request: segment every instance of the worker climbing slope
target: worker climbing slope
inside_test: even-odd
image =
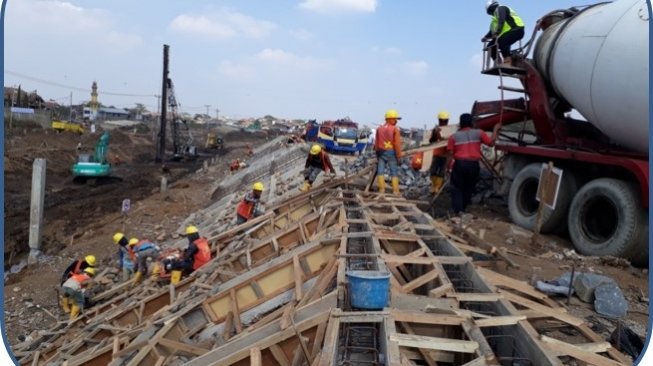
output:
[[[95,273],[95,269],[92,267],[87,267],[79,274],[74,274],[62,284],[63,293],[62,300],[62,307],[65,313],[70,312],[70,320],[74,320],[80,313],[83,309],[87,299],[85,296],[86,289],[91,286],[91,280]]]
[[[185,234],[188,240],[188,247],[185,249],[181,260],[169,262],[164,262],[165,269],[171,271],[171,283],[174,284],[178,283],[183,275],[188,275],[201,267],[211,260],[211,253],[208,241],[205,237],[201,237],[197,228],[197,227],[191,225],[185,228]]]
[[[310,150],[306,160],[304,174],[304,183],[300,190],[303,191],[308,191],[312,186],[319,174],[323,171],[328,174],[329,173],[335,174],[335,170],[326,151],[318,144],[313,144]]]
[[[500,4],[495,0],[491,0],[486,3],[486,13],[491,16],[490,30],[482,39],[483,42],[488,42],[487,47],[490,51],[491,58],[497,63],[498,61],[497,47],[503,59],[502,66],[509,66],[512,64],[511,55],[511,46],[520,40],[524,37],[524,24],[522,20],[515,11],[508,7]]]
[[[259,205],[265,204],[265,202],[261,201],[261,195],[264,189],[264,185],[260,182],[256,182],[253,186],[251,191],[246,194],[241,202],[237,205],[236,220],[236,224],[239,225],[251,219],[251,218],[259,216],[261,212]]]
[[[376,132],[375,145],[375,149],[378,161],[377,170],[377,180],[380,193],[385,193],[385,167],[388,166],[390,170],[392,178],[392,189],[394,195],[400,195],[398,171],[399,160],[402,156],[400,131],[396,124],[401,118],[396,110],[392,109],[385,112],[385,124],[378,128]]]
[[[431,192],[436,194],[441,190],[444,183],[444,179],[446,170],[446,152],[441,149],[433,149],[433,157],[430,168],[430,173],[432,185],[431,188]],[[441,111],[438,115],[438,125],[432,131],[429,141],[432,144],[444,140],[442,133],[442,129],[448,125],[449,119],[449,113],[445,111]]]

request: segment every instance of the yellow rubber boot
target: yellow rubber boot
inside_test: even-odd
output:
[[[431,182],[432,184],[430,188],[430,193],[437,193],[437,185],[438,177],[436,176],[432,176],[431,178]]]
[[[307,181],[305,181],[303,185],[300,189],[300,191],[306,192],[307,191],[311,188],[311,184]]]
[[[134,275],[133,279],[134,277],[133,285],[136,285],[140,283],[142,279],[143,274],[139,271],[137,271]]]
[[[62,308],[65,313],[69,313],[71,312],[70,303],[68,297],[64,296],[61,296],[60,299],[61,304]]]
[[[161,269],[161,265],[160,263],[156,263],[153,267],[152,272],[150,277],[152,280],[156,280],[158,277],[160,273]]]
[[[442,188],[444,182],[444,178],[442,177],[435,177],[431,179],[435,180],[434,181],[434,193],[439,193]]]
[[[392,190],[394,195],[398,196],[400,195],[399,184],[399,178],[397,177],[392,177]]]
[[[182,271],[180,270],[173,270],[171,273],[171,278],[170,283],[174,285],[175,285],[180,282],[182,274]]]
[[[378,189],[379,193],[385,193],[385,188],[386,190],[385,183],[385,179],[383,175],[377,177]]]
[[[70,320],[73,320],[77,318],[80,313],[80,307],[75,303],[73,303],[71,308],[70,315]]]

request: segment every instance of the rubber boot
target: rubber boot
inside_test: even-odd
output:
[[[437,181],[438,177],[436,176],[432,176],[431,179],[431,184],[432,182],[430,189],[430,193],[437,193]]]
[[[399,196],[400,195],[399,184],[399,178],[397,177],[392,177],[392,189],[393,193],[395,196]]]
[[[160,263],[156,263],[153,267],[150,277],[153,281],[155,281],[157,280],[161,270],[161,265]]]
[[[60,299],[61,304],[62,308],[65,313],[69,313],[71,312],[70,303],[68,297],[64,296],[61,296]]]
[[[433,178],[434,182],[434,193],[439,193],[442,188],[444,182],[444,178],[442,177],[435,177]]]
[[[182,271],[180,270],[173,270],[171,273],[171,278],[170,283],[174,285],[175,285],[180,282],[182,274]]]
[[[77,318],[80,313],[80,308],[77,304],[73,302],[70,313],[70,320],[73,320]]]
[[[136,285],[140,283],[142,279],[143,274],[139,271],[137,271],[134,275],[133,279],[134,277],[133,285]]]
[[[300,191],[304,192],[308,191],[311,187],[311,183],[308,182],[310,181],[305,181],[303,185],[300,189]]]
[[[385,177],[381,175],[377,177],[378,189],[379,193],[385,193]]]

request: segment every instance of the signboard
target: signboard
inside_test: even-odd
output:
[[[127,213],[130,209],[130,199],[124,199],[122,202],[122,212],[123,214]]]
[[[543,162],[541,170],[536,197],[537,200],[542,202],[549,208],[553,210],[556,205],[563,172],[562,170],[551,165],[544,163]]]

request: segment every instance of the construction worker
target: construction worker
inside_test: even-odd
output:
[[[260,204],[264,204],[266,203],[260,200],[261,195],[264,189],[264,185],[260,182],[254,183],[252,191],[248,192],[243,199],[237,206],[236,219],[236,224],[239,225],[247,221],[252,218],[260,215],[261,213],[259,206]]]
[[[233,159],[230,165],[230,171],[233,175],[233,172],[238,170],[240,167],[240,163],[239,159]]]
[[[91,267],[95,267],[96,259],[94,255],[87,255],[82,259],[78,259],[74,261],[64,270],[60,284],[61,286],[69,278],[74,274],[81,274],[84,269]]]
[[[511,53],[511,46],[520,40],[524,37],[524,25],[523,21],[514,10],[506,6],[501,5],[495,0],[491,0],[486,3],[486,13],[491,16],[491,20],[490,29],[486,35],[482,38],[482,42],[489,42],[487,46],[489,48],[491,57],[497,63],[497,45],[501,53],[503,60],[502,66],[509,66],[512,64]]]
[[[80,273],[71,275],[62,285],[63,294],[62,299],[62,307],[65,313],[70,313],[70,320],[74,320],[78,316],[86,301],[85,294],[86,289],[91,285],[91,279],[95,274],[95,269],[92,267],[87,267]]]
[[[380,194],[385,192],[385,179],[384,175],[386,163],[389,167],[392,178],[392,189],[394,195],[399,195],[399,183],[398,170],[399,160],[402,156],[400,131],[396,124],[401,118],[396,110],[392,109],[385,112],[385,124],[379,127],[376,132],[375,143],[375,149],[378,160],[377,169],[377,181]]]
[[[150,258],[152,262],[156,261],[160,253],[160,247],[157,245],[147,240],[140,240],[136,238],[131,238],[128,243],[129,251],[132,261],[135,265],[134,284],[138,284],[146,274],[148,269],[147,259]]]
[[[300,190],[303,191],[308,191],[321,172],[329,173],[331,172],[335,175],[335,170],[326,151],[325,152],[319,144],[313,144],[310,150],[306,160],[304,174],[304,183]]]
[[[449,137],[447,146],[448,154],[447,166],[451,166],[451,180],[452,188],[451,195],[452,206],[454,214],[458,215],[463,213],[470,202],[480,173],[481,145],[493,146],[496,140],[500,124],[495,125],[492,137],[489,137],[483,130],[472,128],[472,118],[471,114],[465,113],[460,116],[460,125],[458,131]],[[450,163],[453,157],[453,164]]]
[[[433,149],[433,157],[430,169],[431,183],[432,181],[431,192],[437,194],[441,189],[444,183],[444,179],[446,171],[446,163],[447,159],[446,154],[443,153],[442,149]],[[438,125],[433,130],[429,142],[432,144],[443,140],[441,133],[443,127],[447,126],[449,121],[449,113],[446,111],[441,111],[438,115]]]
[[[185,249],[181,260],[165,264],[167,270],[171,270],[171,283],[175,284],[180,281],[182,274],[187,275],[198,269],[211,260],[211,253],[208,241],[206,238],[200,236],[197,227],[191,225],[191,226],[186,227],[185,232],[189,244],[187,248]]]
[[[119,246],[118,253],[118,262],[119,268],[121,272],[121,281],[126,282],[130,278],[133,273],[135,269],[135,263],[132,259],[133,257],[133,253],[131,253],[131,248],[128,246],[129,242],[123,233],[117,231],[113,236],[113,242]]]

